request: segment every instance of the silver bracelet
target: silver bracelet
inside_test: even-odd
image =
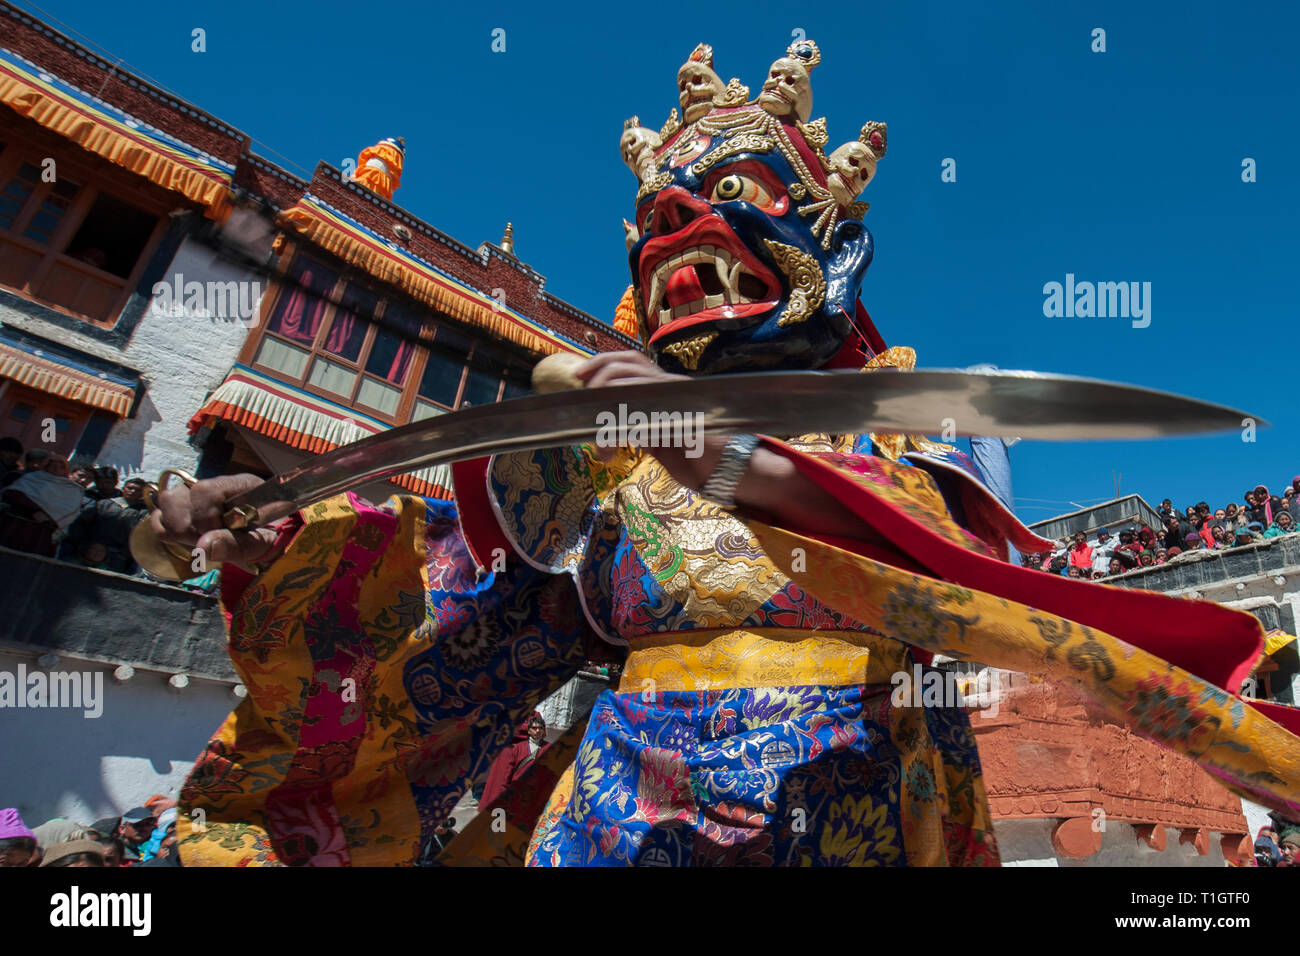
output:
[[[725,509],[733,509],[736,505],[734,496],[736,489],[746,470],[754,452],[760,443],[759,435],[735,435],[728,441],[714,470],[700,490],[700,494],[716,502]]]

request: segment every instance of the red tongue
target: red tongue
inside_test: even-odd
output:
[[[666,302],[669,307],[688,304],[697,300],[704,298],[705,294],[698,277],[694,266],[687,266],[678,269],[670,276],[666,289]]]

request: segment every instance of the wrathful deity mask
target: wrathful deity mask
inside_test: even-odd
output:
[[[712,70],[712,50],[701,44],[679,72],[681,119],[675,109],[658,135],[629,120],[621,143],[624,158],[640,182],[634,223],[629,228],[630,262],[643,340],[656,363],[670,371],[700,374],[766,369],[822,368],[839,354],[854,331],[860,287],[873,255],[873,238],[861,220],[865,205],[856,201],[885,152],[885,124],[867,123],[860,138],[827,157],[825,120],[807,122],[804,107],[812,104],[808,73],[821,59],[815,43],[801,40],[774,64],[765,89],[754,102],[735,78],[724,87]]]

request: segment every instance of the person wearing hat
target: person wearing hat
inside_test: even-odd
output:
[[[130,809],[122,816],[117,835],[124,845],[124,864],[143,862],[142,846],[147,842],[156,826],[154,814],[148,808],[141,806]]]
[[[47,850],[55,845],[70,841],[84,838],[87,834],[86,828],[75,822],[58,816],[34,828],[33,832],[39,845],[43,850]]]
[[[1125,528],[1119,532],[1119,542],[1113,556],[1118,557],[1127,570],[1138,566],[1138,556],[1142,550],[1141,546],[1136,540],[1136,528]]]
[[[116,838],[121,822],[121,817],[109,817],[96,820],[89,828],[101,837]]]
[[[1300,853],[1300,829],[1291,828],[1285,831],[1282,836],[1280,843],[1281,859],[1277,866],[1295,866],[1299,865],[1297,858]]]
[[[1204,543],[1198,533],[1191,533],[1184,536],[1184,542],[1183,549],[1184,553],[1203,548]]]
[[[98,840],[83,838],[56,844],[48,849],[40,866],[45,867],[102,867],[106,866],[103,849]]]
[[[39,865],[41,854],[35,835],[24,823],[15,807],[0,809],[0,867],[23,867]]]
[[[1264,539],[1269,539],[1293,533],[1297,529],[1294,520],[1288,511],[1280,511],[1276,513],[1274,522],[1263,534]]]
[[[171,845],[174,841],[174,833],[178,814],[177,807],[173,806],[163,810],[157,817],[156,825],[150,838],[141,846],[141,858],[143,862],[147,863],[160,855],[160,851],[164,844]],[[162,851],[161,856],[167,856],[166,851]],[[169,835],[172,843],[167,843]]]
[[[1110,561],[1114,553],[1114,546],[1109,529],[1102,527],[1096,531],[1097,542],[1093,547],[1093,557],[1092,568],[1094,572],[1100,571],[1104,574],[1108,572]]]

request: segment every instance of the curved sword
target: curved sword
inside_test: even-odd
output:
[[[906,370],[888,368],[872,370],[761,372],[554,392],[464,409],[388,430],[313,458],[230,500],[223,522],[232,529],[252,527],[361,485],[434,465],[489,455],[598,441],[602,431],[614,443],[610,426],[646,422],[650,448],[706,432],[781,435],[886,433],[941,434],[1049,440],[1133,439],[1240,429],[1247,418],[1264,427],[1267,422],[1234,409],[1160,391],[1079,377],[1022,371]]]

